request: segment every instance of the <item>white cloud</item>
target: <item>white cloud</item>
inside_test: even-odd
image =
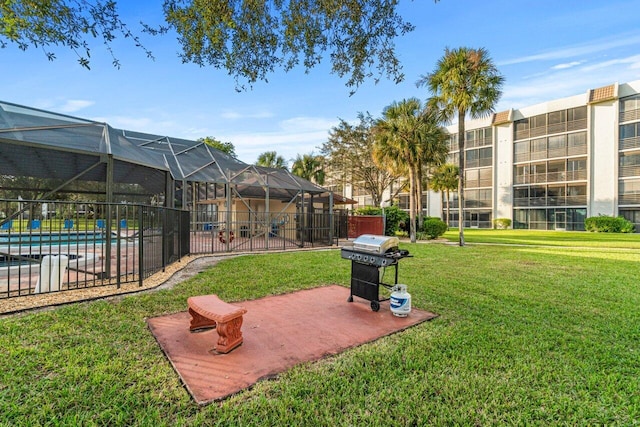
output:
[[[616,82],[621,83],[637,80],[640,67],[640,55],[634,55],[565,68],[554,68],[546,72],[534,75],[516,82],[506,82],[503,92],[503,97],[500,102],[498,110],[508,108],[518,108],[564,97],[582,94],[588,90]]]
[[[559,64],[552,67],[550,68],[554,70],[566,69],[574,67],[582,64],[585,61],[571,61],[573,62]]]
[[[327,140],[330,129],[338,124],[338,120],[330,120],[325,118],[305,117],[296,117],[279,121],[277,131],[263,132],[252,132],[226,133],[218,136],[220,140],[232,142],[236,148],[236,152],[241,160],[252,164],[257,159],[258,155],[266,151],[275,151],[287,160],[293,160],[297,154],[319,153],[319,147]]]
[[[629,56],[631,57],[619,58],[606,61],[583,67],[581,71],[588,72],[615,67],[622,65],[628,65],[629,68],[636,69],[640,67],[640,55]]]
[[[296,117],[284,120],[279,123],[279,127],[286,132],[302,132],[318,130],[322,130],[327,131],[338,124],[338,120],[330,120],[325,118],[307,117]]]
[[[95,101],[83,100],[67,100],[66,102],[57,108],[57,110],[63,113],[73,113],[79,111],[95,104]]]
[[[252,119],[264,119],[273,117],[273,113],[265,111],[262,111],[250,113],[242,113],[232,110],[226,110],[221,114],[221,118],[229,120]]]
[[[640,34],[618,34],[614,37],[605,39],[595,40],[590,43],[564,47],[558,49],[537,54],[513,58],[497,62],[499,66],[511,65],[537,61],[558,60],[573,58],[579,56],[589,56],[598,52],[606,52],[615,48],[631,46],[640,44]]]
[[[166,120],[167,121],[160,121],[145,117],[110,116],[112,117],[94,117],[91,119],[100,122],[106,123],[115,128],[152,134],[162,136],[172,136],[177,138],[196,139],[204,135],[200,135],[196,138],[190,138],[184,135],[185,130],[180,130],[180,134],[175,122]]]

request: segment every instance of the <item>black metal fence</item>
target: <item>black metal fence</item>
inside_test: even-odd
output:
[[[248,211],[216,212],[216,216],[209,218],[199,218],[192,223],[191,236],[191,252],[197,254],[227,252],[281,250],[335,245],[336,240],[342,237],[346,238],[346,216],[333,215],[327,211],[317,210],[312,212],[296,213],[272,213]]]
[[[125,283],[142,283],[143,279],[161,270],[190,252],[189,212],[152,206],[125,204],[81,203],[54,201],[0,200],[0,299],[27,295],[112,285],[119,287]]]
[[[337,243],[338,239],[347,238],[347,216],[345,212],[316,210],[299,213],[219,212],[215,217],[199,218],[192,212],[145,205],[16,200],[0,199],[0,300],[13,297],[90,288],[109,285],[119,287],[127,283],[137,283],[142,286],[143,280],[188,254],[206,254],[276,250],[329,246]]]

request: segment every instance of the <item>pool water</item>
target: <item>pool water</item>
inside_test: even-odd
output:
[[[91,244],[95,243],[102,244],[107,240],[105,234],[101,232],[62,232],[60,233],[13,233],[4,235],[0,235],[0,245],[38,246],[45,244],[50,245],[77,244]]]
[[[20,254],[20,260],[14,257],[10,257],[6,255],[0,255],[0,268],[5,267],[24,266],[33,265],[37,265],[41,263],[42,257],[46,256],[51,254]],[[69,260],[75,260],[81,257],[75,254],[65,254]],[[25,258],[31,259],[32,262],[27,261]]]

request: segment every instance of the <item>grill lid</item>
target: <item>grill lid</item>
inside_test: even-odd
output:
[[[353,241],[353,250],[378,254],[383,254],[391,250],[397,250],[399,243],[399,239],[394,236],[384,236],[365,234],[360,236]]]

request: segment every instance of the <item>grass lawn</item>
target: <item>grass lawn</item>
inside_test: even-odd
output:
[[[619,248],[640,249],[640,234],[630,233],[626,234],[614,233],[597,233],[554,231],[516,230],[507,229],[503,230],[481,229],[465,229],[464,234],[466,243],[486,243],[509,244],[565,246],[574,247]],[[460,237],[457,229],[451,228],[443,237],[451,241],[458,242]]]
[[[303,364],[222,402],[200,407],[194,404],[144,323],[147,317],[186,310],[187,296],[213,292],[232,302],[332,283],[349,284],[350,265],[337,250],[245,256],[228,259],[169,290],[105,301],[96,301],[0,319],[0,425],[358,425],[366,426],[413,425],[636,425],[640,422],[640,257],[636,251],[587,248],[598,235],[582,233],[582,240],[562,238],[575,248],[553,246],[483,245],[401,244],[415,256],[400,262],[400,282],[408,284],[414,306],[441,314],[437,319],[315,363]],[[513,233],[508,239],[545,241]],[[475,241],[474,230],[469,232],[467,242]]]

